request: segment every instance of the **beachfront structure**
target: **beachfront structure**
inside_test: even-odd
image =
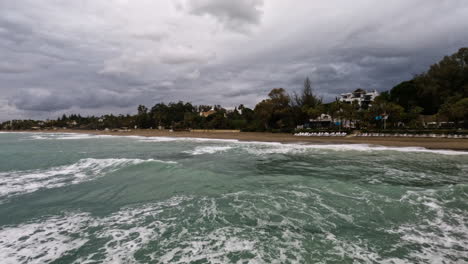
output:
[[[367,109],[378,95],[380,94],[375,90],[369,92],[365,90],[361,89],[358,89],[351,93],[344,93],[340,95],[339,101],[342,102],[351,104],[355,101],[359,106],[359,107],[363,109]]]
[[[321,115],[314,119],[309,119],[309,122],[308,122],[297,128],[329,128],[336,124],[338,121],[337,119],[333,119],[330,115],[322,113]]]
[[[450,120],[446,117],[442,115],[420,115],[418,119],[424,128],[453,128],[456,126],[455,122],[450,122]]]
[[[216,113],[217,111],[213,109],[211,109],[211,110],[203,112],[200,112],[200,116],[205,117],[207,117],[211,115]]]
[[[314,119],[309,119],[309,122],[297,128],[330,128],[334,126],[340,126],[343,128],[355,128],[355,122],[346,119],[332,118],[332,116],[328,114],[321,114],[321,115]]]

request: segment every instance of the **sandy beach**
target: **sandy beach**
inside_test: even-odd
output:
[[[464,151],[468,151],[468,139],[432,138],[408,138],[386,137],[346,137],[342,138],[332,137],[298,137],[291,134],[279,133],[243,132],[238,133],[232,132],[171,132],[167,130],[151,130],[151,129],[124,131],[107,131],[85,130],[74,130],[69,129],[65,130],[43,131],[31,131],[29,132],[56,133],[78,133],[104,135],[133,136],[160,137],[182,137],[201,138],[224,139],[233,139],[243,141],[278,142],[283,143],[296,143],[319,144],[365,144],[398,147],[421,147],[429,149],[442,149]]]

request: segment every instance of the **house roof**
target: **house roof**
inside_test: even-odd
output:
[[[360,88],[359,88],[355,90],[354,93],[368,93],[366,91]]]

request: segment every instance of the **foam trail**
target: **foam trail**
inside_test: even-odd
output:
[[[248,145],[271,146],[277,146],[278,150],[269,150],[259,151],[260,154],[277,153],[300,152],[307,150],[324,150],[347,151],[359,151],[363,152],[378,151],[395,151],[402,152],[425,153],[429,153],[445,155],[468,155],[468,151],[438,150],[428,149],[421,147],[389,147],[376,145],[362,144],[308,144],[304,143],[300,144],[295,143],[285,144],[278,142],[241,141],[236,139],[197,138],[195,137],[148,137],[142,136],[108,135],[81,134],[79,133],[41,133],[27,132],[21,132],[24,133],[37,134],[32,136],[33,139],[56,139],[60,140],[75,139],[84,139],[107,138],[118,137],[135,139],[144,142],[174,142],[178,141],[187,142],[217,142],[237,144]],[[22,133],[20,132],[2,132],[5,133]],[[51,137],[45,136],[46,134],[54,136]]]
[[[176,163],[171,161],[163,161],[151,159],[147,160],[135,159],[97,159],[90,158],[80,160],[76,163],[42,170],[34,170],[22,171],[4,172],[0,173],[0,197],[10,197],[10,196],[33,192],[43,188],[56,188],[71,184],[77,184],[82,182],[91,180],[95,178],[117,170],[127,166],[148,162],[159,162],[171,164]]]
[[[75,133],[36,133],[32,132],[30,139],[35,140],[75,140],[88,139],[107,138],[111,138],[115,136],[110,135],[102,135]]]
[[[303,153],[309,151],[319,150],[342,151],[359,151],[357,152],[390,151],[412,153],[426,153],[446,155],[468,155],[468,152],[463,151],[443,150],[434,150],[418,147],[391,147],[363,144],[319,144],[315,145],[303,144],[288,144],[274,143],[252,142],[239,142],[240,144],[251,145],[251,147],[246,149],[253,154],[274,154]]]
[[[218,153],[220,152],[224,152],[234,148],[231,146],[205,146],[201,147],[196,147],[195,150],[191,151],[185,151],[185,153],[188,153],[193,155],[212,154]]]
[[[19,263],[36,264],[53,262],[73,250],[78,249],[93,239],[99,239],[103,241],[110,239],[97,249],[103,253],[98,262],[103,263],[136,263],[134,253],[146,245],[149,241],[158,239],[163,232],[175,223],[161,222],[155,218],[168,207],[174,207],[185,201],[190,201],[191,197],[173,197],[168,200],[133,208],[125,208],[105,217],[94,217],[88,213],[68,213],[62,216],[56,216],[36,219],[29,222],[0,228],[0,258],[3,263]],[[96,263],[95,254],[90,254],[72,263]],[[148,219],[155,220],[148,223]]]
[[[241,141],[234,139],[221,139],[211,138],[181,137],[139,137],[140,141],[147,142],[169,142],[178,141],[187,142],[185,141],[192,142],[217,142],[234,143],[238,143]]]
[[[4,227],[0,228],[0,258],[3,263],[21,263],[36,264],[52,262],[70,250],[77,249],[84,245],[89,240],[83,237],[73,238],[67,234],[79,233],[91,219],[87,214],[78,214],[76,215],[70,215],[63,218],[56,216],[42,221],[23,224],[18,226]]]
[[[468,152],[464,151],[444,150],[437,150],[420,147],[390,147],[377,145],[361,144],[321,144],[291,143],[285,144],[278,142],[243,141],[241,141],[234,139],[224,139],[202,138],[174,137],[139,137],[140,141],[147,142],[171,142],[178,141],[201,142],[217,142],[244,145],[269,147],[269,149],[257,150],[250,151],[255,154],[284,153],[302,152],[310,150],[322,150],[345,151],[358,151],[362,152],[381,151],[390,151],[416,153],[428,153],[446,155],[468,155]]]

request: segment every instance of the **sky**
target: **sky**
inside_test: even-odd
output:
[[[468,2],[464,0],[399,0],[385,1],[363,0],[90,0],[0,0],[0,120],[56,118],[62,114],[79,113],[83,115],[118,114],[135,113],[139,103],[150,107],[157,103],[182,100],[198,104],[218,104],[228,107],[244,104],[251,107],[266,97],[270,89],[282,87],[289,92],[299,91],[305,78],[310,77],[315,92],[326,101],[333,100],[338,94],[360,88],[384,91],[427,70],[430,65],[468,45]]]

